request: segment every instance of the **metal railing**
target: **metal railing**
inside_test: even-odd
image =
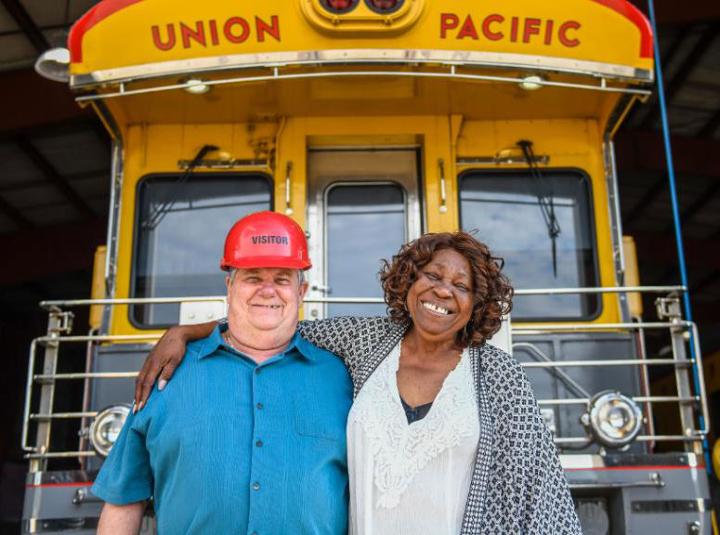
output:
[[[518,290],[517,296],[578,294],[635,293],[666,294],[659,300],[658,313],[661,321],[646,322],[592,323],[564,322],[514,326],[511,330],[513,336],[584,332],[620,332],[638,335],[650,330],[665,331],[670,335],[672,355],[659,358],[629,355],[625,358],[607,358],[602,355],[590,360],[543,360],[521,363],[527,369],[547,369],[567,377],[565,370],[576,368],[642,368],[646,373],[649,367],[668,367],[674,371],[677,395],[655,395],[648,391],[632,396],[633,400],[646,409],[645,414],[650,414],[653,404],[677,404],[682,433],[661,435],[653,433],[651,422],[645,422],[645,429],[650,431],[637,437],[637,442],[681,441],[685,450],[698,452],[703,438],[708,432],[707,425],[696,425],[697,421],[709,422],[709,417],[696,324],[681,319],[679,306],[674,307],[678,294],[687,290],[682,286],[653,287],[583,288]],[[60,381],[89,381],[134,378],[137,371],[94,372],[88,367],[82,372],[57,372],[60,344],[75,343],[89,344],[88,355],[92,353],[93,346],[104,344],[142,342],[154,343],[161,335],[155,333],[124,335],[94,334],[72,335],[72,313],[67,308],[97,305],[111,307],[126,305],[171,304],[194,302],[225,302],[225,296],[208,297],[43,301],[40,306],[49,312],[48,333],[33,340],[30,347],[22,435],[22,448],[31,463],[31,472],[46,469],[47,460],[57,458],[82,458],[94,456],[94,452],[79,447],[77,451],[50,451],[50,441],[53,422],[75,420],[86,422],[98,414],[85,406],[79,411],[54,412],[55,385]],[[540,407],[588,406],[594,392],[588,392],[577,383],[573,389],[575,395],[559,399],[538,399]],[[307,303],[351,303],[358,304],[383,303],[380,298],[310,298]],[[586,444],[589,436],[555,436],[556,445],[569,447]],[[697,372],[700,379],[696,392],[691,381],[693,369]],[[688,357],[687,345],[689,340],[694,344],[695,359]],[[40,348],[44,351],[41,371],[36,370]],[[30,443],[30,427],[35,426],[34,440]],[[34,402],[36,387],[40,389],[38,401]],[[518,349],[526,342],[517,342]]]

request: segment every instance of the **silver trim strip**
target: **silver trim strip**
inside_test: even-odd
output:
[[[98,527],[99,517],[69,517],[67,518],[53,518],[49,519],[37,518],[31,518],[23,520],[23,533],[46,533],[69,532],[85,532],[94,530]]]
[[[535,55],[473,51],[459,51],[428,49],[337,49],[333,50],[316,50],[226,55],[144,64],[94,71],[90,73],[70,76],[70,85],[74,90],[112,82],[118,83],[169,76],[254,68],[272,68],[303,65],[320,66],[338,64],[365,64],[369,63],[400,64],[439,64],[455,66],[529,69],[535,71],[551,71],[613,78],[643,83],[652,83],[654,76],[653,71],[616,64]]]
[[[273,74],[238,77],[220,80],[211,80],[204,82],[209,86],[219,86],[223,85],[283,80],[355,77],[396,77],[447,79],[518,84],[521,80],[515,77],[457,73],[454,68],[447,72],[395,71],[331,71],[283,74],[275,68]],[[186,82],[129,90],[121,83],[119,91],[75,97],[77,102],[85,102],[138,95],[185,89],[189,86]],[[603,78],[600,85],[563,82],[555,82],[546,80],[534,82],[541,86],[625,94],[644,95],[651,95],[650,90],[608,86]]]
[[[619,466],[612,464],[608,465],[606,458],[598,454],[560,454],[560,459],[563,469],[568,470],[577,470],[603,468],[607,467],[620,468],[627,466],[632,469],[635,465],[631,464]],[[678,456],[684,458],[684,462],[677,464],[678,467],[698,468],[698,456],[693,453],[683,453]],[[653,460],[653,456],[647,456],[648,463],[642,463],[642,466],[656,467],[657,466],[666,466],[669,464],[660,458]]]

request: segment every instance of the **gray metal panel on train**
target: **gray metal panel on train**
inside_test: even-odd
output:
[[[572,333],[568,334],[516,335],[513,340],[513,356],[521,362],[543,362],[538,352],[548,359],[554,361],[589,361],[601,359],[627,359],[636,357],[635,345],[631,336],[621,333]],[[640,371],[638,366],[608,367],[564,367],[560,369],[579,385],[585,392],[578,392],[568,382],[548,368],[530,368],[525,370],[532,384],[537,399],[563,399],[583,397],[590,397],[604,390],[616,390],[630,396],[641,395]],[[557,437],[570,437],[585,436],[585,430],[579,419],[585,410],[584,405],[564,405],[554,407]],[[592,445],[582,451],[593,452],[598,450],[598,446]],[[632,445],[632,451],[644,449],[642,445]],[[531,344],[535,350],[528,348],[523,344]]]
[[[95,534],[103,502],[90,492],[90,483],[95,479],[95,473],[77,470],[59,471],[39,472],[28,474],[26,489],[24,498],[23,519],[21,530],[22,534],[39,533],[69,533],[85,535]],[[155,532],[154,519],[146,516],[141,527],[140,534],[147,535]]]
[[[117,344],[106,346],[99,346],[94,354],[92,372],[124,372],[139,371],[152,346],[147,344]],[[91,381],[89,411],[99,411],[109,406],[123,403],[131,404],[133,399],[135,382],[134,378],[104,379],[100,378]],[[98,457],[87,459],[86,470],[98,470],[102,463],[102,459]]]
[[[581,521],[593,519],[593,525],[583,525],[585,535],[677,535],[708,535],[712,533],[710,516],[711,507],[707,475],[704,468],[658,466],[620,468],[611,470],[574,470],[566,472],[577,505],[587,504],[586,515],[580,514]],[[602,531],[602,526],[609,520],[608,530]],[[603,520],[603,507],[608,518]],[[660,484],[651,485],[654,480]]]

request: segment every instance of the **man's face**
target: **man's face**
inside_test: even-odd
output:
[[[308,287],[307,283],[300,283],[298,270],[279,268],[256,268],[254,269],[238,269],[233,277],[226,277],[228,305],[228,323],[233,335],[239,338],[260,335],[288,336],[288,340],[294,334],[297,324],[299,307]]]

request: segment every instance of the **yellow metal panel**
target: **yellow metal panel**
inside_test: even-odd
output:
[[[371,10],[366,3],[357,0],[353,9],[341,14],[330,12],[320,0],[301,0],[300,4],[304,16],[319,30],[331,33],[351,34],[355,35],[367,33],[376,34],[384,34],[395,33],[408,30],[410,26],[416,22],[426,4],[423,0],[408,1],[401,3],[399,9],[390,15],[381,15]]]
[[[71,33],[72,73],[76,75],[137,65],[180,62],[202,58],[223,58],[227,62],[234,56],[247,54],[247,61],[259,60],[249,56],[275,53],[362,49],[443,50],[460,53],[456,59],[462,62],[464,52],[481,52],[506,56],[533,56],[620,65],[647,70],[652,70],[650,29],[646,19],[626,0],[558,0],[543,3],[540,10],[535,0],[455,0],[448,2],[424,0],[407,1],[406,8],[414,17],[389,17],[379,14],[367,16],[383,22],[384,28],[368,33],[350,21],[357,15],[352,13],[331,18],[330,26],[313,16],[307,17],[302,13],[317,14],[317,0],[278,0],[271,2],[239,2],[235,0],[200,2],[193,0],[105,0],[75,25]]]
[[[597,117],[604,121],[616,109],[620,94],[555,87],[548,87],[531,92],[522,89],[515,83],[494,84],[482,82],[439,79],[413,79],[396,76],[390,77],[364,76],[356,78],[325,78],[309,80],[293,80],[216,86],[206,95],[191,95],[182,90],[129,96],[105,100],[119,124],[150,123],[245,123],[252,120],[265,121],[279,117],[316,116],[337,117],[382,116],[384,121],[393,122],[397,116],[436,115],[462,115],[465,119],[484,120],[548,119]],[[500,74],[517,78],[519,73],[488,71],[489,74]],[[551,75],[554,81],[569,80],[567,76]]]
[[[106,285],[105,282],[105,265],[107,250],[107,246],[103,245],[97,247],[94,256],[91,295],[91,299],[102,299],[106,297],[105,292]],[[94,305],[90,307],[89,316],[89,325],[91,329],[99,329],[102,322],[102,316],[104,307],[99,305]]]
[[[640,286],[639,270],[636,246],[634,238],[630,236],[623,236],[623,249],[625,261],[624,285],[628,286]],[[631,316],[636,317],[641,317],[643,313],[643,307],[641,295],[638,293],[632,293],[628,295],[628,300]]]
[[[443,116],[408,116],[396,119],[372,116],[314,117],[289,117],[248,127],[247,123],[191,125],[171,124],[130,126],[125,137],[125,175],[122,193],[118,266],[117,297],[129,297],[137,183],[146,174],[160,172],[177,172],[178,159],[190,159],[204,143],[216,144],[235,158],[255,158],[258,144],[274,151],[275,211],[286,212],[286,181],[288,165],[292,163],[290,177],[290,215],[304,227],[306,220],[306,179],[308,147],[339,146],[371,147],[417,145],[421,147],[425,231],[435,232],[458,229],[457,174],[468,167],[456,167],[456,157],[488,156],[513,146],[518,139],[532,139],[536,144],[536,153],[550,155],[552,167],[583,169],[591,178],[601,285],[608,286],[616,285],[600,132],[596,120],[472,121],[458,115]],[[619,306],[615,295],[605,295],[602,300],[603,312],[596,321],[611,322],[619,320]],[[134,331],[127,318],[127,307],[118,307],[113,317],[113,330],[117,333]],[[441,160],[444,173],[445,206],[442,200]]]

